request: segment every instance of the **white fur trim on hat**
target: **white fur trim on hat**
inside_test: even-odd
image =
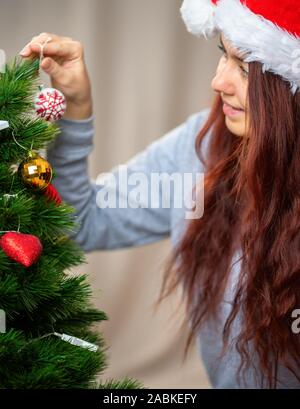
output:
[[[209,0],[185,0],[181,8],[181,12],[188,31],[198,36],[205,33],[209,33],[211,38],[218,32],[222,32],[234,48],[247,55],[244,59],[245,62],[250,62],[257,61],[261,63],[263,72],[269,71],[280,76],[290,83],[293,95],[300,87],[300,39],[277,25],[261,16],[254,13],[238,0],[221,0],[215,5]]]

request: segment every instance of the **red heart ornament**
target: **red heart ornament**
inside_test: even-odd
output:
[[[43,249],[42,245],[38,237],[29,234],[25,234],[17,232],[8,232],[3,235],[0,239],[0,246],[3,250],[6,255],[15,261],[25,266],[26,268],[30,266],[37,261],[41,254]]]

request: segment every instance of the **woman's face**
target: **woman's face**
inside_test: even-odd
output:
[[[246,127],[246,115],[248,111],[247,104],[248,74],[249,64],[244,62],[243,62],[241,53],[239,51],[232,47],[228,40],[221,33],[220,40],[220,47],[223,52],[222,56],[217,67],[216,74],[211,83],[212,88],[217,92],[220,92],[224,104],[223,108],[225,116],[225,123],[229,130],[234,134],[238,136],[245,137],[247,128]],[[240,110],[234,109],[226,104],[228,104]]]

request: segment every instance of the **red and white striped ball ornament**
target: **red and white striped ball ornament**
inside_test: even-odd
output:
[[[54,88],[48,87],[46,88],[42,88],[38,95],[36,96],[35,103],[35,107],[37,115],[42,118],[48,121],[54,121],[58,120],[62,118],[66,110],[66,101],[65,97],[62,92]]]

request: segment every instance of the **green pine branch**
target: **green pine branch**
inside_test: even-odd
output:
[[[83,251],[71,238],[80,226],[74,216],[74,209],[66,203],[58,205],[46,197],[45,193],[25,185],[18,172],[18,165],[27,158],[30,150],[38,151],[47,147],[59,134],[59,128],[54,124],[37,117],[34,108],[34,100],[39,90],[40,81],[38,76],[39,62],[35,60],[22,60],[15,58],[0,75],[0,120],[9,121],[9,128],[0,130],[0,236],[9,230],[37,236],[42,244],[43,250],[39,259],[28,268],[8,256],[4,250],[0,247],[0,308],[6,312],[7,333],[0,334],[0,388],[124,388],[129,389],[143,387],[140,383],[130,379],[103,382],[99,385],[96,380],[107,366],[106,355],[107,348],[101,336],[95,329],[95,324],[108,319],[105,313],[92,306],[92,291],[86,275],[70,275],[69,270],[86,262]],[[73,345],[56,337],[53,332],[68,334],[98,345],[97,352]]]

